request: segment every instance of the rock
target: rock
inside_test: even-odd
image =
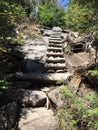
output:
[[[19,89],[17,93],[18,97],[19,104],[23,107],[43,107],[45,105],[47,98],[47,97],[45,93],[41,91],[33,91],[29,90]]]
[[[79,36],[77,32],[72,32],[69,34],[73,37],[78,38]]]
[[[43,35],[45,36],[49,36],[53,33],[52,32],[51,30],[44,30],[44,31]]]
[[[13,103],[10,103],[5,106],[1,108],[0,109],[0,130],[5,130],[5,129],[9,130],[10,129],[15,125],[18,112],[18,107],[16,103],[15,102],[11,102]]]
[[[20,114],[20,116],[18,128],[20,130],[58,130],[57,126],[58,128],[58,126],[57,122],[54,117],[53,114],[52,110],[48,110],[45,108],[33,108],[35,109],[29,108],[23,108]]]
[[[62,32],[62,29],[59,27],[53,27],[52,31],[53,30],[55,32]]]
[[[65,87],[62,86],[60,87],[59,87],[49,92],[48,95],[49,98],[56,106],[61,107],[62,107],[64,103],[63,102],[61,98],[62,98],[62,95],[61,90]]]
[[[85,52],[81,52],[79,53],[65,54],[65,57],[66,67],[71,70],[71,69],[75,69],[73,70],[78,69],[80,68],[78,67],[85,67],[85,69],[87,65],[88,66],[90,60],[89,55],[89,54]]]
[[[44,32],[44,28],[40,28],[40,33],[43,34]]]
[[[52,38],[62,38],[60,39],[64,38],[64,35],[60,32],[55,32],[53,31],[50,36]]]

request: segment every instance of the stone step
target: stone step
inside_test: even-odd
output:
[[[57,44],[51,43],[47,46],[52,47],[62,47],[62,44]]]
[[[47,55],[48,57],[52,56],[55,57],[59,57],[57,56],[62,57],[63,57],[63,53],[62,52],[60,53],[61,52],[56,52],[56,53],[52,51],[50,52],[48,52]]]
[[[60,81],[66,81],[66,79],[68,79],[72,74],[68,72],[64,73],[50,73],[36,74],[28,73],[24,73],[20,72],[22,73],[17,73],[16,75],[17,79],[28,81],[42,81],[48,83],[50,83]]]
[[[49,62],[56,63],[65,63],[65,58],[58,57],[54,58],[55,57],[50,57],[46,59],[46,62],[51,63]]]
[[[65,69],[66,67],[65,63],[55,63],[57,64],[51,63],[46,63],[45,66],[46,69],[56,69],[54,70],[61,69]]]
[[[48,46],[47,51],[60,51],[61,52],[62,51],[62,47],[49,47]]]

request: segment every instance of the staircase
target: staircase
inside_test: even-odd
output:
[[[45,67],[46,69],[47,74],[48,73],[63,73],[67,71],[67,70],[65,62],[65,58],[63,57],[63,53],[62,46],[64,39],[62,35],[62,32],[61,31],[57,32],[59,31],[53,31],[53,32],[50,36],[49,40],[49,44],[47,48],[46,61]]]

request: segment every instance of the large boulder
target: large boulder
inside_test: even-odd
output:
[[[20,114],[20,117],[18,127],[19,130],[59,130],[57,129],[58,127],[57,122],[54,117],[53,114],[52,110],[48,110],[45,108],[23,108]]]
[[[41,107],[45,105],[47,98],[47,97],[45,93],[41,91],[35,91],[29,90],[19,89],[17,93],[18,97],[19,104],[23,107]]]
[[[11,102],[13,103],[10,103],[1,108],[0,109],[0,130],[7,130],[5,129],[9,130],[10,129],[15,125],[17,117],[18,111],[18,107],[16,103],[15,102]]]
[[[58,88],[54,89],[48,93],[48,96],[49,98],[56,106],[61,107],[64,105],[62,98],[62,94],[61,90],[65,87],[62,86],[60,87],[56,87]]]
[[[62,32],[62,29],[59,27],[53,27],[52,31],[53,30],[55,32]]]

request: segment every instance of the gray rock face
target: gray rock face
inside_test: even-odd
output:
[[[48,96],[50,99],[56,106],[61,107],[62,107],[64,103],[63,102],[61,98],[62,98],[62,95],[61,90],[63,87],[64,86],[57,88],[48,93]]]
[[[43,64],[42,64],[38,62],[28,61],[29,60],[25,61],[24,65],[25,63],[25,66],[24,71],[30,73],[42,73],[44,69],[43,68]]]
[[[57,128],[58,126],[56,121],[53,115],[53,114],[52,110],[48,110],[45,108],[33,108],[35,109],[29,108],[23,108],[21,113],[20,116],[19,124],[18,126],[19,130],[58,130]]]
[[[62,29],[59,27],[53,27],[53,29],[52,30],[56,32],[62,32]]]
[[[21,89],[19,91],[18,89],[17,95],[18,93],[18,98],[19,104],[23,107],[43,107],[45,105],[47,98],[45,93],[41,91],[34,91]]]
[[[13,103],[10,103],[5,106],[1,108],[0,109],[0,130],[11,129],[11,127],[13,127],[17,117],[18,111],[18,107],[16,103],[15,102],[11,102]]]

